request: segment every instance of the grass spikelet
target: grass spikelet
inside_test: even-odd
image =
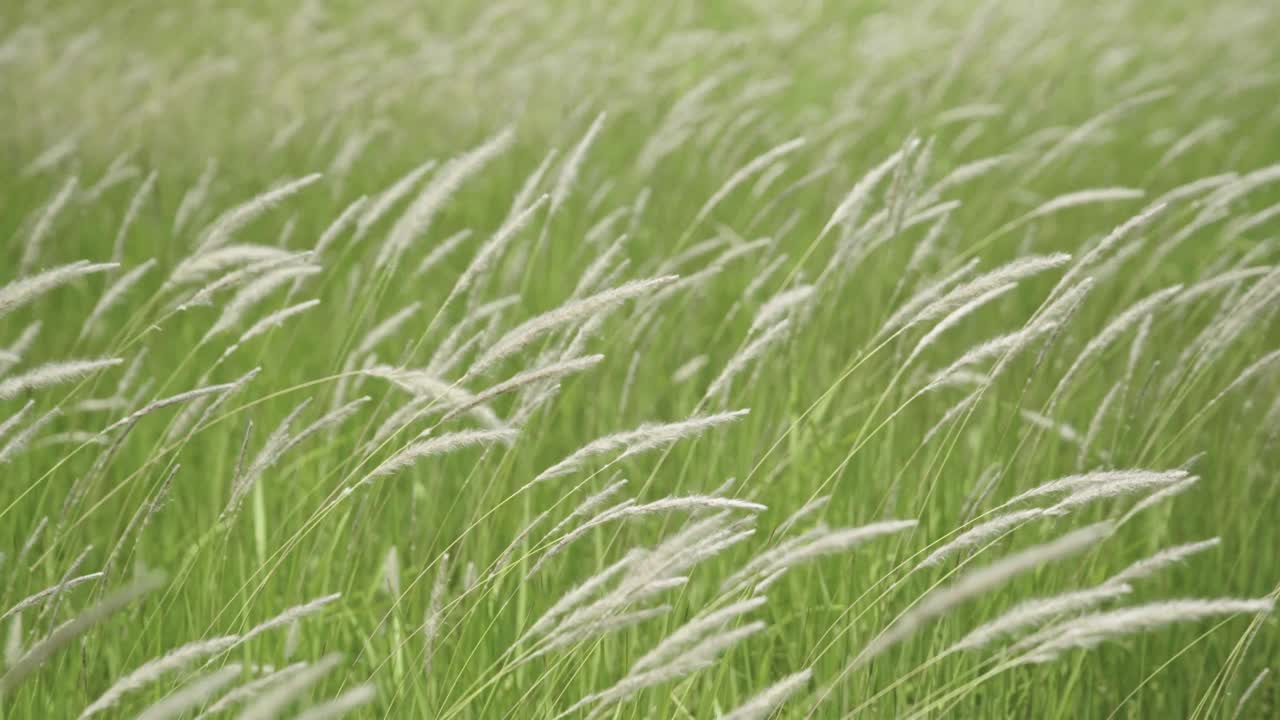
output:
[[[167,673],[185,668],[200,659],[219,653],[233,646],[238,640],[238,636],[225,636],[206,640],[193,642],[175,649],[165,655],[145,663],[115,682],[83,710],[78,717],[82,720],[114,707],[125,695],[151,684]]]
[[[505,129],[480,145],[446,164],[411,204],[393,226],[375,258],[374,269],[381,269],[398,260],[415,240],[423,236],[430,227],[436,215],[445,203],[461,186],[464,182],[495,158],[511,147],[515,137],[513,129]]]
[[[850,664],[850,670],[859,667],[912,635],[928,622],[944,614],[967,600],[992,590],[1018,575],[1045,564],[1079,553],[1108,536],[1112,531],[1113,525],[1103,522],[1075,531],[1050,542],[1035,546],[999,560],[985,567],[966,573],[951,584],[925,595],[913,608],[902,615],[882,633],[868,644]]]
[[[356,225],[355,237],[356,243],[364,238],[375,225],[398,203],[407,196],[438,163],[434,160],[429,160],[412,169],[385,190],[375,196],[361,213]]]
[[[116,235],[112,247],[112,260],[119,263],[123,257],[125,241],[143,205],[153,192],[158,176],[158,171],[153,170],[142,183],[131,199]]]
[[[557,328],[607,312],[629,300],[646,295],[675,281],[677,276],[669,275],[648,279],[633,281],[579,300],[574,300],[524,322],[506,333],[485,350],[467,371],[464,380],[487,372],[502,360],[522,350],[539,337]]]
[[[91,263],[87,261],[79,261],[31,276],[20,278],[0,287],[0,317],[30,303],[39,297],[60,286],[87,275],[112,270],[120,266],[116,263]]]
[[[540,382],[554,380],[592,368],[604,359],[603,355],[598,354],[557,361],[531,370],[523,371],[491,386],[473,396],[471,400],[454,408],[441,419],[441,423],[481,406],[500,396]]]
[[[573,188],[587,154],[603,126],[607,113],[601,112],[593,121],[583,137],[566,158],[550,195],[550,214],[554,216],[569,196]]]
[[[329,720],[340,717],[360,708],[370,704],[376,700],[377,696],[375,685],[370,684],[364,684],[346,691],[337,697],[314,706],[303,711],[296,716],[296,720]]]
[[[751,363],[764,355],[767,350],[784,339],[791,324],[790,319],[783,319],[768,328],[755,339],[732,356],[720,373],[709,385],[703,397],[703,402],[719,397],[723,403],[733,379]]]
[[[766,688],[722,716],[720,720],[766,720],[788,700],[809,685],[812,678],[812,670],[806,669],[787,676]]]
[[[341,654],[330,654],[318,661],[301,669],[254,696],[239,715],[237,720],[271,720],[299,697],[336,668],[343,658]]]
[[[1095,336],[1085,346],[1059,381],[1046,406],[1051,408],[1055,406],[1077,375],[1087,362],[1117,340],[1121,335],[1144,317],[1168,302],[1181,291],[1182,285],[1175,285],[1156,292],[1128,307],[1111,321]]]
[[[1186,479],[1189,473],[1182,470],[1158,471],[1138,469],[1098,471],[1088,473],[1071,475],[1050,481],[1024,492],[1005,502],[1000,508],[1007,507],[1030,499],[1063,493],[1071,493],[1091,487],[1124,484],[1134,482],[1142,483],[1149,486],[1170,484]]]
[[[396,453],[378,466],[356,485],[369,484],[379,478],[396,473],[424,458],[453,452],[462,449],[479,445],[510,444],[518,437],[519,432],[514,429],[492,429],[488,430],[469,430],[450,433],[411,444]]]
[[[749,414],[749,408],[705,416],[698,416],[670,423],[646,423],[633,430],[608,435],[594,440],[559,462],[540,473],[534,481],[541,481],[569,474],[579,469],[586,460],[604,454],[621,451],[624,457],[665,446],[685,438],[698,435],[705,431],[737,420]]]
[[[149,259],[123,275],[107,289],[84,322],[80,334],[81,339],[92,332],[101,331],[102,327],[102,320],[106,313],[123,299],[126,294],[156,265],[156,259]]]
[[[1208,618],[1242,614],[1269,614],[1274,609],[1274,600],[1270,598],[1250,599],[1223,598],[1219,599],[1192,599],[1163,601],[1079,617],[1053,628],[1054,636],[1032,649],[1020,661],[1035,663],[1048,662],[1073,649],[1095,647],[1104,642],[1127,635],[1143,632],[1176,623],[1193,622]]]
[[[216,160],[210,159],[196,182],[183,196],[175,215],[172,231],[174,235],[180,234],[188,222],[204,205],[218,170],[218,164]]]
[[[66,206],[79,186],[79,178],[73,175],[67,179],[47,204],[35,222],[24,245],[19,265],[20,273],[27,274],[38,260],[46,238],[57,218]],[[0,302],[1,310],[4,302]]]
[[[305,618],[316,614],[329,605],[342,597],[340,592],[319,597],[305,603],[291,607],[277,615],[253,627],[237,639],[233,646],[240,645],[276,628],[291,625]]]
[[[1051,513],[1041,508],[1032,508],[1025,510],[1005,513],[977,525],[971,528],[932,552],[918,567],[936,566],[943,560],[952,555],[999,537],[1025,523]]]
[[[242,669],[239,664],[234,663],[206,674],[193,680],[147,708],[137,716],[139,720],[169,720],[180,716],[188,710],[200,706],[220,690],[240,676]]]
[[[287,181],[224,212],[203,231],[196,246],[199,253],[204,254],[221,248],[229,242],[235,233],[285,200],[318,181],[323,177],[320,173],[313,173],[302,177]]]
[[[0,400],[12,399],[25,392],[38,390],[84,378],[101,370],[121,364],[123,360],[119,358],[104,358],[89,360],[74,360],[51,363],[37,367],[25,373],[0,381]]]
[[[201,719],[216,715],[255,697],[275,685],[285,682],[307,667],[306,663],[300,662],[275,670],[232,689],[207,707],[197,718]]]
[[[1192,556],[1216,547],[1220,545],[1220,538],[1212,538],[1207,540],[1179,545],[1162,550],[1153,555],[1138,561],[1134,563],[1107,579],[1107,585],[1131,583],[1147,578]]]
[[[0,615],[0,621],[5,619],[37,604],[52,595],[59,594],[83,584],[103,577],[103,572],[96,572],[68,579],[53,586],[33,594],[21,600]]]
[[[46,637],[33,645],[14,663],[10,665],[6,673],[0,677],[0,692],[10,692],[21,684],[56,652],[96,625],[148,593],[160,587],[164,582],[163,575],[153,574],[141,577],[128,586],[114,592],[55,629]]]
[[[451,235],[442,241],[425,256],[413,273],[414,277],[423,275],[429,272],[451,254],[472,236],[471,229],[463,229]]]
[[[1052,597],[1027,601],[1017,605],[997,618],[976,628],[948,649],[946,653],[975,650],[985,647],[1002,638],[1012,636],[1024,631],[1035,628],[1057,617],[1090,609],[1104,602],[1122,597],[1133,590],[1126,584],[1109,582],[1099,587],[1063,593]]]

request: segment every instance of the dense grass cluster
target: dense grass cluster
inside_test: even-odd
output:
[[[1280,9],[1255,2],[593,2],[233,4],[199,1],[46,7],[21,2],[0,11],[0,147],[0,436],[4,717],[588,717],[1267,717],[1279,711],[1269,666],[1280,654],[1272,610],[1280,589],[1275,462],[1280,455],[1280,104]]]

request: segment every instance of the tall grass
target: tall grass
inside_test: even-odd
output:
[[[0,703],[4,717],[1023,717],[1266,717],[1274,713],[1280,493],[1271,470],[1279,456],[1280,114],[1276,105],[1280,10],[1256,2],[765,3],[271,3],[261,8],[194,1],[174,4],[0,8],[0,83],[7,95],[0,180],[0,514],[5,644]]]

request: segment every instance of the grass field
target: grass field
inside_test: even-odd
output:
[[[0,521],[4,652],[0,717],[748,718],[1268,718],[1280,713],[1278,662],[1280,391],[1280,45],[1280,6],[1259,2],[782,2],[224,3],[11,3],[0,12]]]

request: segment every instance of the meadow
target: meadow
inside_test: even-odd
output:
[[[506,2],[18,3],[0,9],[0,637],[0,718],[329,718],[1267,718],[1280,714],[1278,663],[1280,391],[1280,6],[1243,0],[925,2],[510,0]]]

